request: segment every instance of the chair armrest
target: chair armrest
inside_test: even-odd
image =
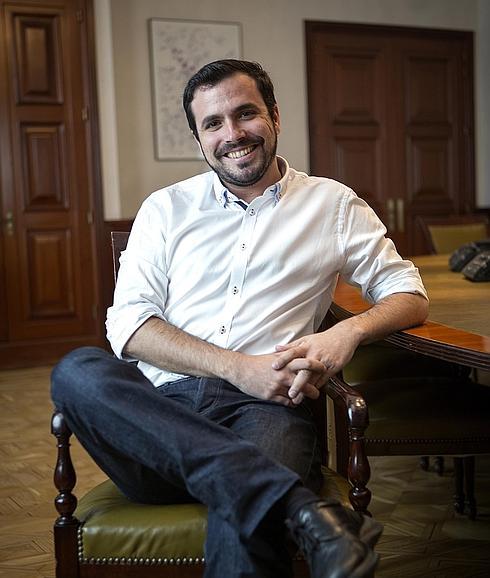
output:
[[[361,394],[343,380],[340,372],[335,376],[331,377],[326,386],[326,393],[332,400],[334,404],[337,460],[337,469],[341,475],[347,478],[351,486],[349,497],[354,510],[369,514],[368,508],[371,498],[371,493],[367,486],[370,476],[370,467],[365,448],[365,431],[369,424],[369,420],[367,404]]]
[[[77,505],[77,499],[72,491],[76,483],[76,475],[71,458],[69,440],[72,434],[66,422],[64,415],[60,411],[55,410],[52,417],[51,426],[52,433],[57,439],[57,460],[54,473],[54,483],[59,492],[55,500],[55,505],[59,515],[54,526],[78,525],[78,521],[73,515]]]

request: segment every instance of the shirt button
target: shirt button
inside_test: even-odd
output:
[[[226,332],[226,328],[225,326],[221,326],[220,329],[220,333],[223,334]]]
[[[246,248],[246,244],[244,243],[243,243],[240,245],[240,249],[243,250],[247,249]]]
[[[238,293],[238,289],[235,285],[232,290],[233,295],[236,295]]]
[[[255,215],[255,211],[256,213],[255,209],[250,209],[249,213],[251,216]]]

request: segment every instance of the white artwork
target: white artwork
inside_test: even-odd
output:
[[[155,156],[158,160],[201,159],[202,155],[190,132],[182,105],[182,96],[185,85],[190,77],[206,63],[216,60],[228,58],[240,59],[240,23],[224,23],[151,19],[149,23],[152,63]]]

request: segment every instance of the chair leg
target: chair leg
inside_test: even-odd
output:
[[[463,458],[455,457],[454,460],[454,469],[455,491],[453,498],[453,503],[455,512],[461,514],[465,513],[464,512],[465,496],[463,486],[464,481]]]
[[[444,457],[440,456],[436,456],[434,460],[434,471],[441,477],[444,473]],[[429,456],[422,456],[419,462],[420,468],[424,471],[428,471],[430,467],[430,460]]]
[[[434,468],[435,472],[441,477],[444,473],[444,457],[440,456],[436,456],[438,457],[435,457]]]
[[[470,520],[475,520],[477,511],[476,505],[476,501],[474,492],[475,478],[475,456],[467,456],[463,458],[465,487],[468,509],[468,516]]]
[[[350,454],[348,466],[348,479],[352,487],[349,493],[349,499],[354,509],[367,515],[371,516],[368,509],[371,498],[371,491],[366,487],[370,477],[370,467],[368,459],[365,452],[363,430],[362,432],[356,428],[352,428],[351,433]]]

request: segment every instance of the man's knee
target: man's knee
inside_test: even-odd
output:
[[[70,403],[83,391],[84,395],[88,394],[87,390],[91,385],[95,386],[93,375],[94,365],[99,365],[102,360],[107,358],[110,354],[100,348],[94,347],[81,347],[70,352],[62,358],[54,368],[51,377],[51,396],[57,407],[61,408]]]

